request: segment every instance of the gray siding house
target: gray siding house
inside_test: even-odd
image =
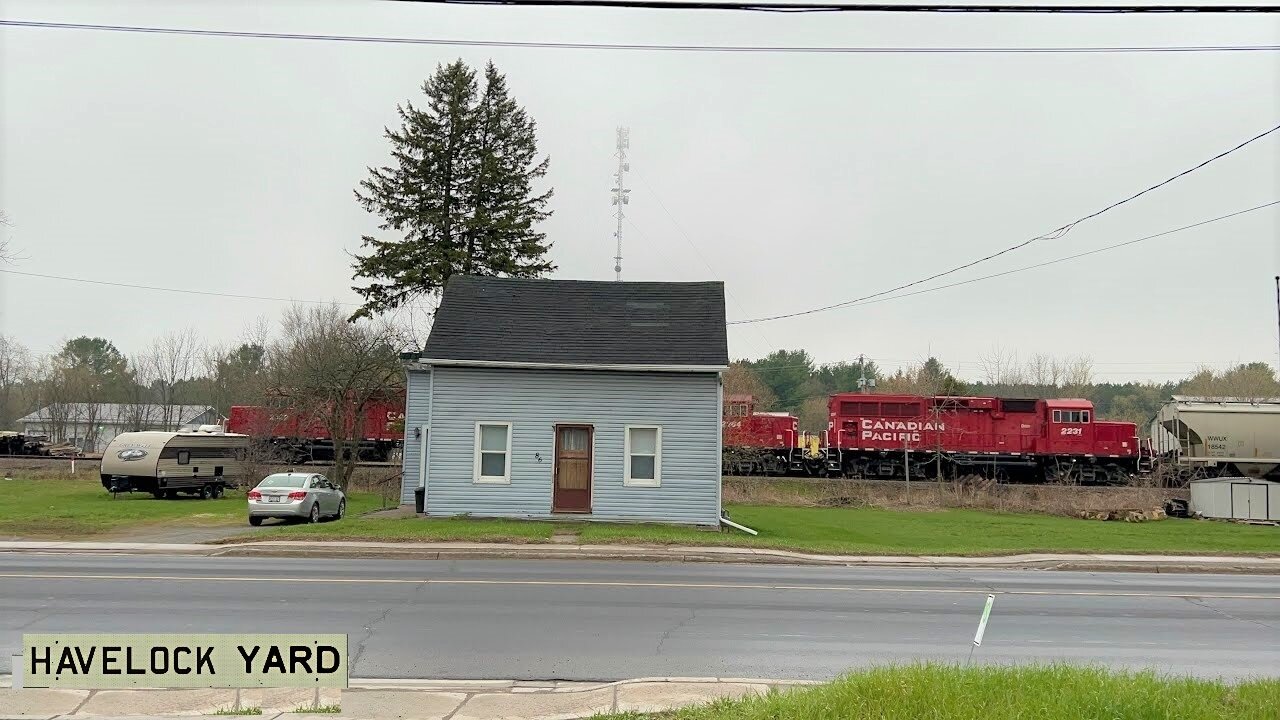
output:
[[[718,282],[694,283],[602,282],[486,278],[456,275],[447,285],[423,353],[406,361],[408,381],[402,501],[410,504],[418,487],[424,488],[427,516],[474,516],[665,522],[700,525],[718,525],[720,515],[721,373],[728,366],[723,285]]]

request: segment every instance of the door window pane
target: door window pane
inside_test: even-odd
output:
[[[587,430],[583,428],[564,428],[560,430],[561,440],[561,448],[566,451],[581,452],[587,451],[589,434]]]

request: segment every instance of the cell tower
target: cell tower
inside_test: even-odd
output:
[[[629,146],[629,129],[624,127],[618,127],[616,133],[616,156],[618,160],[617,170],[615,175],[616,186],[612,188],[612,204],[616,206],[615,217],[616,221],[615,238],[616,242],[615,265],[616,280],[621,282],[622,262],[622,230],[624,215],[623,206],[629,204],[629,194],[630,190],[625,187],[625,174],[629,169],[629,165],[626,159],[626,153]]]

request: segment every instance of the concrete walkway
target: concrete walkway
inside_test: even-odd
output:
[[[261,717],[294,720],[305,718],[352,718],[362,720],[493,720],[565,720],[609,712],[658,712],[717,700],[789,689],[810,683],[789,680],[717,678],[646,678],[609,683],[412,680],[352,680],[350,690],[320,690],[319,706],[330,710],[323,714],[309,714],[306,709],[318,707],[314,690],[240,690],[238,698],[235,690],[83,690],[11,689],[5,677],[0,680],[0,720],[74,718],[142,718],[201,717],[236,709],[261,709]],[[330,711],[340,706],[340,714]]]
[[[264,556],[354,558],[368,557],[428,560],[445,559],[495,559],[622,560],[676,562],[708,562],[843,566],[1016,569],[1047,569],[1085,571],[1100,571],[1280,574],[1280,557],[1197,556],[1101,554],[1031,554],[975,557],[929,556],[826,555],[756,548],[628,545],[374,542],[336,541],[268,540],[222,545],[133,542],[74,542],[0,541],[0,552],[79,554],[140,554],[237,557]]]

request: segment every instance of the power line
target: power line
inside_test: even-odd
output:
[[[770,321],[817,313],[862,303],[867,300],[884,296],[946,276],[1020,249],[1040,240],[1052,240],[1060,238],[1077,226],[1175,181],[1280,130],[1279,124],[1164,180],[1079,218],[1048,233],[1040,235],[979,258],[951,268],[947,270],[882,291],[850,300],[805,310],[765,317],[729,321],[729,324],[743,324]]]
[[[1071,255],[1000,272],[903,294],[854,302],[849,306],[860,306],[904,298],[956,287],[1052,265],[1116,249],[1228,219],[1280,204],[1280,199],[1267,203],[1191,224],[1130,240]],[[728,323],[733,325],[735,320]]]
[[[282,33],[145,26],[107,25],[0,19],[0,26],[50,29],[262,39],[475,47],[580,50],[699,52],[710,53],[857,54],[1136,54],[1159,53],[1256,52],[1280,51],[1278,44],[1230,45],[1118,46],[1059,46],[1037,47],[997,46],[974,47],[954,46],[774,46],[596,43],[449,39],[441,38]]]
[[[1276,12],[1280,8],[1256,5],[1194,5],[1190,4],[1142,5],[1117,5],[1095,4],[1065,5],[923,3],[751,2],[709,2],[697,0],[393,0],[399,2],[451,5],[528,6],[541,7],[670,10],[708,10],[793,13],[838,12],[911,13],[1008,13],[1085,14],[1177,13],[1245,13]]]
[[[274,297],[174,288],[115,282],[38,273],[0,268],[0,273],[23,276],[99,285],[175,293],[229,298],[326,305],[337,305],[355,307],[360,307],[358,303]]]

